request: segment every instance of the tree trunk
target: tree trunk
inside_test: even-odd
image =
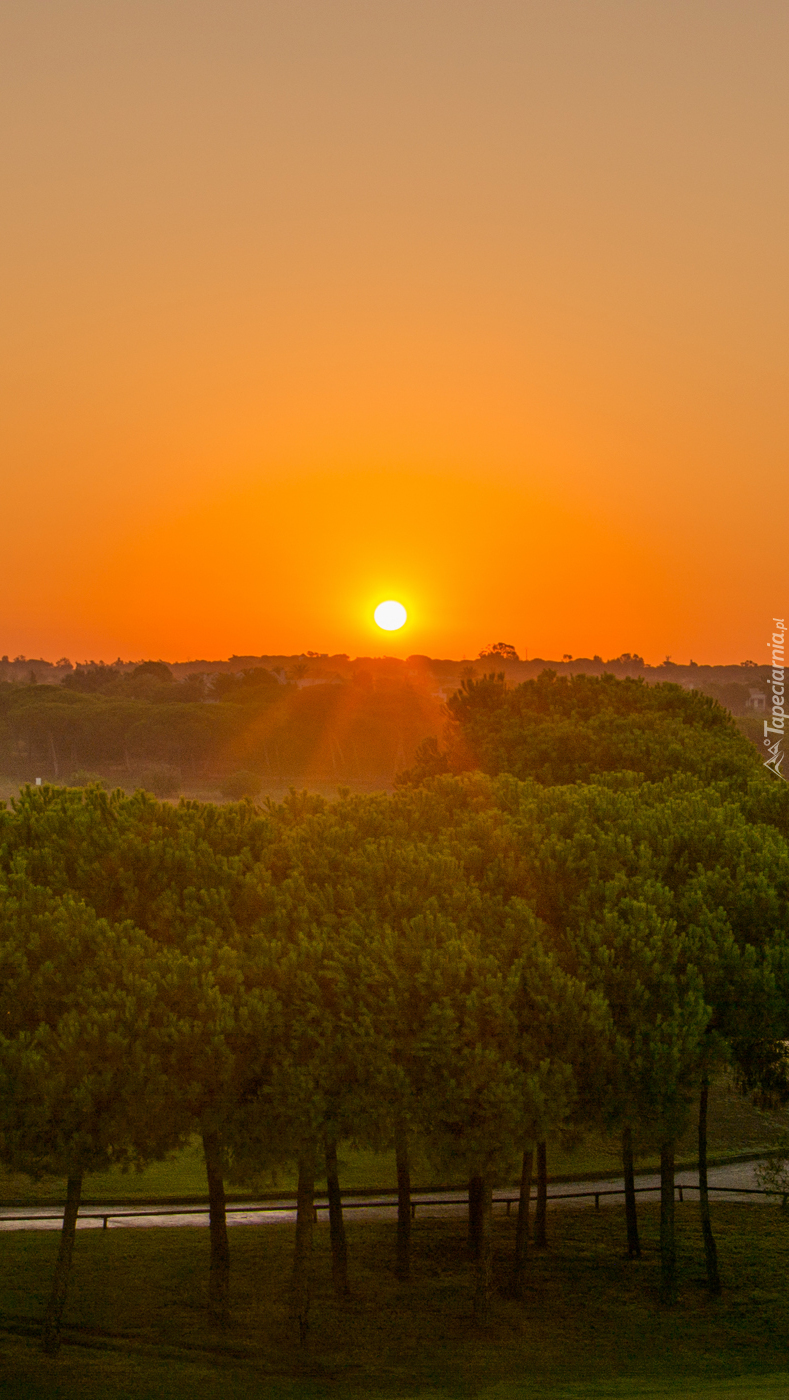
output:
[[[48,731],[48,735],[54,770],[54,774],[57,779],[59,776],[59,765],[57,751],[53,735],[51,731]]]
[[[491,1288],[492,1264],[492,1236],[491,1232],[492,1200],[491,1184],[486,1177],[477,1177],[473,1180],[479,1183],[477,1188],[479,1200],[478,1211],[478,1244],[476,1256],[475,1285],[473,1309],[474,1320],[477,1325],[484,1325],[488,1317]]]
[[[630,1259],[642,1257],[638,1229],[634,1174],[634,1166],[631,1128],[628,1126],[623,1129],[622,1138],[622,1153],[625,1197],[627,1240],[628,1254]]]
[[[546,1142],[537,1145],[537,1186],[535,1220],[535,1247],[542,1249],[547,1247],[546,1221],[547,1217],[547,1155]]]
[[[293,1314],[298,1324],[299,1339],[302,1344],[306,1343],[309,1325],[310,1288],[314,1213],[315,1155],[313,1143],[303,1148],[299,1158],[298,1172],[296,1234],[294,1253],[292,1283]]]
[[[661,1302],[670,1305],[676,1302],[677,1293],[676,1274],[676,1254],[674,1220],[675,1211],[674,1204],[675,1193],[674,1174],[675,1144],[672,1139],[661,1144],[661,1190],[660,1235],[661,1270],[660,1295]]]
[[[349,1292],[347,1258],[347,1244],[343,1218],[341,1194],[339,1185],[336,1141],[327,1137],[325,1143],[325,1153],[332,1259],[332,1277],[335,1294],[339,1297],[347,1296]]]
[[[208,1310],[211,1322],[223,1325],[229,1320],[229,1288],[230,1258],[226,1216],[226,1207],[219,1134],[204,1132],[202,1138],[208,1186],[209,1204],[210,1256]]]
[[[513,1268],[512,1289],[513,1296],[518,1299],[522,1299],[527,1254],[531,1182],[533,1162],[533,1149],[530,1149],[523,1154],[516,1233],[514,1264]]]
[[[478,1175],[472,1175],[469,1181],[468,1194],[468,1248],[472,1259],[478,1259],[482,1232],[482,1221],[481,1216],[483,1208],[484,1179]]]
[[[57,1259],[50,1298],[45,1315],[42,1337],[42,1350],[49,1355],[56,1355],[60,1346],[60,1329],[67,1293],[82,1185],[82,1172],[67,1178],[67,1199],[65,1207]]]
[[[707,1166],[707,1124],[709,1080],[706,1072],[702,1078],[699,1111],[698,1144],[699,1170],[699,1202],[709,1291],[714,1296],[720,1295],[721,1287],[718,1269],[716,1246],[712,1230],[709,1205]]]
[[[408,1146],[405,1122],[402,1118],[398,1118],[395,1124],[395,1142],[398,1196],[396,1276],[402,1281],[407,1281],[410,1275],[411,1196],[411,1185]]]

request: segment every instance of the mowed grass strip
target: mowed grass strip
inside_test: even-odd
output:
[[[789,1390],[789,1372],[701,1380],[679,1377],[663,1380],[627,1379],[567,1385],[520,1375],[477,1388],[467,1383],[458,1388],[450,1381],[426,1388],[417,1381],[409,1384],[358,1385],[304,1375],[290,1379],[265,1375],[249,1364],[79,1353],[31,1364],[30,1353],[19,1342],[0,1342],[0,1395],[3,1400],[197,1400],[319,1400],[432,1400],[785,1400]]]
[[[639,1263],[625,1259],[622,1208],[562,1210],[551,1214],[549,1251],[531,1254],[526,1296],[522,1305],[505,1296],[515,1220],[495,1220],[497,1291],[487,1329],[475,1330],[471,1316],[472,1273],[463,1219],[416,1221],[412,1284],[400,1285],[393,1276],[394,1227],[383,1223],[349,1224],[352,1297],[340,1304],[332,1296],[328,1226],[316,1227],[311,1338],[306,1348],[297,1347],[289,1318],[287,1292],[293,1226],[237,1227],[231,1231],[233,1322],[225,1332],[213,1332],[205,1321],[208,1231],[195,1229],[89,1232],[78,1235],[61,1358],[54,1363],[38,1355],[33,1341],[2,1333],[0,1394],[4,1399],[91,1400],[107,1397],[156,1397],[213,1400],[213,1396],[318,1397],[483,1397],[495,1400],[540,1396],[644,1395],[788,1395],[789,1385],[789,1217],[774,1206],[716,1202],[713,1207],[725,1292],[717,1302],[707,1297],[697,1207],[687,1204],[677,1208],[681,1290],[678,1307],[664,1310],[657,1302],[657,1206],[641,1209],[644,1257]],[[10,1328],[38,1321],[45,1302],[58,1239],[53,1234],[4,1234],[0,1284],[0,1325]]]

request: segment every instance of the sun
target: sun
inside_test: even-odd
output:
[[[382,629],[388,631],[399,630],[405,623],[407,619],[407,613],[405,607],[399,602],[392,600],[386,600],[377,606],[374,613],[375,622]]]

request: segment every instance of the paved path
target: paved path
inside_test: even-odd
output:
[[[154,1207],[150,1206],[86,1206],[78,1218],[78,1229],[145,1228],[187,1226],[207,1227],[208,1211],[200,1207]],[[622,1200],[623,1179],[613,1177],[581,1182],[558,1182],[549,1184],[549,1209],[594,1206],[597,1193],[602,1203],[614,1204]],[[718,1199],[768,1201],[776,1198],[745,1194],[758,1186],[754,1161],[711,1168],[708,1173],[710,1188],[730,1188]],[[0,1207],[0,1231],[27,1230],[58,1230],[62,1221],[62,1207],[50,1206]],[[228,1207],[228,1225],[288,1223],[295,1221],[295,1200],[284,1199],[280,1202],[260,1202]],[[411,1195],[417,1218],[459,1216],[465,1214],[467,1197],[464,1191],[431,1193],[417,1191]],[[355,1220],[394,1220],[397,1214],[396,1195],[383,1193],[375,1197],[355,1197],[351,1194],[343,1200],[344,1214]],[[494,1191],[494,1209],[498,1214],[516,1209],[517,1191],[511,1188]],[[636,1186],[646,1199],[656,1197],[660,1182],[659,1174],[643,1174],[636,1177]],[[676,1176],[677,1188],[698,1187],[697,1171],[679,1171]],[[328,1210],[325,1196],[315,1199],[319,1219],[327,1219]],[[697,1200],[697,1190],[688,1190],[685,1199]]]

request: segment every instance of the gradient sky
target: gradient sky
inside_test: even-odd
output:
[[[0,651],[13,655],[189,658],[302,651],[470,656],[502,639],[532,657],[639,651],[650,660],[763,661],[772,618],[787,608],[787,478],[789,10],[785,0],[89,0],[5,0],[0,11],[3,578]],[[403,633],[383,635],[371,621],[376,602],[398,597],[411,612]]]

